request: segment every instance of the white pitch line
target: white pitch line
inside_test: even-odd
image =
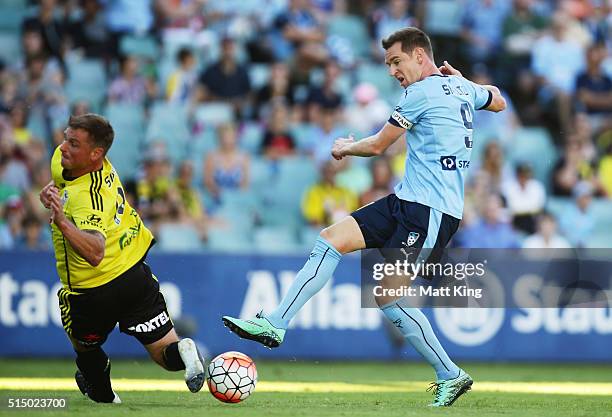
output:
[[[429,383],[425,381],[381,382],[366,384],[340,382],[296,382],[260,381],[257,385],[256,392],[321,393],[365,393],[388,392],[422,392]],[[578,395],[612,396],[612,383],[586,382],[512,382],[475,381],[473,388],[474,392],[526,393],[549,394]],[[73,379],[67,378],[0,378],[0,390],[34,391],[36,390],[49,391],[51,386],[53,391],[63,391],[76,390],[76,385]],[[187,391],[184,382],[179,380],[139,379],[132,379],[114,378],[112,387],[118,391],[167,391],[176,392]]]

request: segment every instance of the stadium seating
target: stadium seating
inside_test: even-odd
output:
[[[120,45],[120,52],[125,55],[130,55],[145,59],[154,60],[159,56],[159,47],[153,38],[144,36],[134,36],[128,35],[121,38]]]
[[[187,110],[185,106],[169,103],[162,101],[158,101],[152,106],[148,127],[146,131],[145,138],[146,143],[150,143],[158,141],[165,143],[170,157],[174,163],[178,163],[187,156],[187,146],[190,136],[188,125]]]
[[[253,238],[254,248],[258,253],[271,254],[285,254],[300,251],[300,247],[297,241],[295,231],[289,227],[283,226],[274,226],[270,227],[262,227],[255,230]]]
[[[198,251],[202,249],[202,244],[196,230],[192,225],[180,224],[174,224],[166,223],[159,227],[157,234],[159,250],[171,252],[183,252]]]
[[[104,112],[107,118],[112,121],[113,127],[115,131],[115,140],[109,152],[109,156],[114,166],[122,176],[123,180],[132,179],[136,176],[138,168],[142,158],[145,122],[145,116],[142,107],[133,105],[123,104],[109,104],[106,108]]]
[[[331,18],[328,24],[328,32],[329,36],[338,36],[348,41],[356,54],[360,57],[363,58],[367,56],[369,51],[370,43],[366,25],[364,20],[362,17],[351,15],[336,15]]]
[[[397,88],[397,81],[389,76],[387,69],[383,66],[376,64],[370,64],[364,63],[357,68],[356,72],[357,82],[359,83],[366,82],[374,85],[378,89],[380,97],[386,100],[390,105],[395,105],[401,94],[401,90]]]
[[[21,52],[21,48],[19,34],[15,32],[11,31],[0,31],[0,58],[5,62],[10,62],[14,60],[16,56],[20,56]]]
[[[252,240],[248,236],[232,231],[225,230],[223,229],[213,228],[208,230],[206,246],[209,250],[220,252],[243,253],[252,253],[253,249],[253,245]]]
[[[223,102],[207,102],[209,103],[202,104],[197,107],[194,114],[195,120],[197,123],[203,126],[216,126],[233,121],[234,116],[232,106]]]
[[[68,71],[68,78],[65,87],[68,98],[71,103],[82,100],[90,103],[93,111],[100,111],[102,103],[106,97],[107,87],[107,80],[104,67],[101,61],[94,59],[81,59],[73,54],[66,62]]]
[[[239,144],[240,148],[250,154],[256,154],[260,152],[261,145],[263,138],[263,129],[259,123],[248,122],[243,125],[240,131]]]
[[[517,131],[514,137],[509,143],[506,149],[509,160],[515,164],[520,162],[527,163],[531,166],[535,178],[546,184],[557,160],[557,152],[547,131],[543,128],[522,128]]]
[[[257,90],[264,86],[269,80],[270,76],[270,67],[266,64],[255,63],[250,65],[248,69],[251,86],[254,90]]]
[[[19,31],[22,21],[27,14],[27,10],[22,7],[11,5],[11,7],[7,7],[8,5],[4,4],[5,0],[2,1],[3,5],[2,10],[0,14],[0,31],[12,31],[17,33]]]

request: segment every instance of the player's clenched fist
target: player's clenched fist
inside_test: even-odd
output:
[[[54,190],[59,191],[56,186],[55,186],[53,181],[51,181],[42,189],[39,195],[39,198],[41,202],[45,208],[50,209],[51,207],[50,193],[51,189],[56,189]]]
[[[341,160],[344,156],[348,155],[348,150],[351,145],[356,142],[351,134],[348,138],[339,138],[334,142],[331,153],[335,160]]]
[[[438,68],[441,73],[445,75],[453,75],[457,76],[462,77],[462,73],[449,64],[447,60],[442,63],[445,65],[443,65]]]

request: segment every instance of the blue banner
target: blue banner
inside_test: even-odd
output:
[[[208,253],[195,255],[177,254],[152,254],[147,261],[160,281],[172,318],[178,321],[197,324],[192,337],[213,353],[236,349],[257,357],[344,360],[418,358],[416,352],[398,336],[377,308],[361,308],[360,273],[360,259],[358,255],[345,256],[329,284],[300,311],[280,348],[269,350],[251,342],[241,340],[224,328],[220,319],[222,315],[250,317],[261,310],[272,311],[304,262],[304,256],[229,255]],[[424,310],[450,356],[458,360],[507,361],[517,360],[540,361],[612,361],[612,312],[610,308],[549,308],[477,309],[438,308]],[[61,325],[56,293],[60,287],[52,253],[2,252],[0,258],[0,356],[72,356],[72,351]],[[113,356],[144,356],[145,352],[138,342],[115,329],[104,347]],[[504,289],[512,294],[513,287]]]

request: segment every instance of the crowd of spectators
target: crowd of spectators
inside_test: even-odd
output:
[[[38,202],[38,192],[49,180],[49,158],[61,140],[68,116],[93,111],[107,115],[117,132],[110,155],[133,204],[158,235],[161,250],[264,250],[289,251],[310,247],[313,232],[387,193],[403,174],[406,144],[401,139],[383,156],[373,159],[330,160],[329,151],[335,137],[370,135],[385,123],[402,90],[386,71],[380,39],[409,24],[420,27],[431,35],[437,61],[448,60],[474,82],[499,84],[509,108],[500,114],[478,112],[474,121],[473,156],[466,188],[465,217],[453,245],[469,247],[582,247],[612,245],[612,4],[609,0],[211,0],[6,0],[0,4],[0,51],[0,249],[50,250],[48,214]]]

